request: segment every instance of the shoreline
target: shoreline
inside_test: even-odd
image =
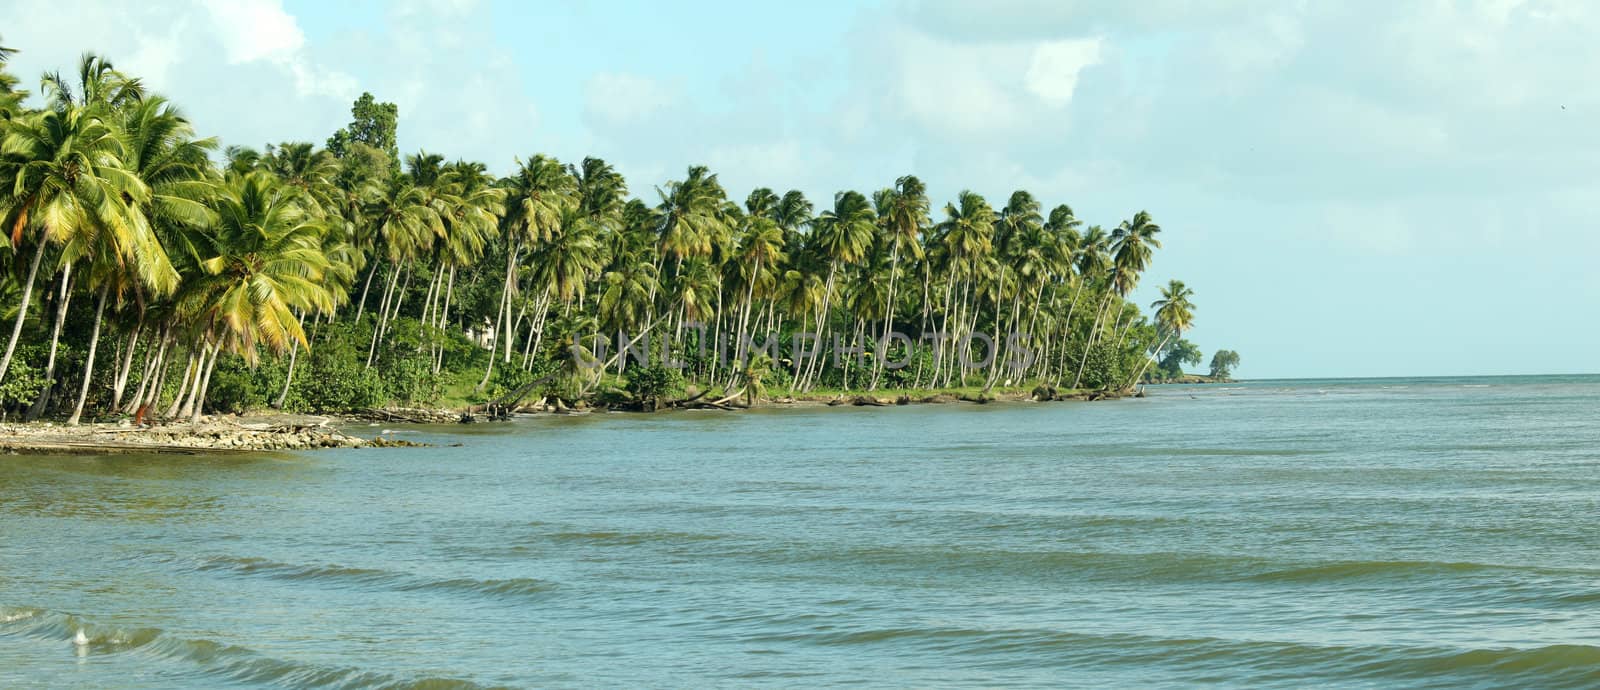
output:
[[[229,454],[345,448],[410,447],[427,445],[403,440],[357,436],[338,428],[346,419],[322,416],[314,423],[297,422],[298,415],[272,415],[265,417],[220,418],[206,415],[198,425],[185,422],[140,428],[118,423],[89,423],[74,427],[48,422],[0,424],[0,454],[20,455]]]
[[[74,427],[51,422],[0,423],[0,454],[17,455],[223,454],[353,448],[425,447],[429,444],[385,437],[382,433],[370,438],[345,430],[360,425],[400,424],[433,425],[502,421],[514,416],[560,416],[612,412],[630,414],[698,410],[742,411],[838,407],[890,407],[918,405],[1048,402],[1086,402],[1145,397],[1138,389],[1122,392],[1063,390],[1040,386],[1031,390],[1003,389],[986,393],[954,390],[878,391],[885,396],[862,392],[830,392],[790,395],[760,400],[750,407],[741,400],[707,400],[703,394],[659,402],[652,410],[641,404],[567,406],[558,402],[539,401],[492,416],[472,405],[463,410],[426,407],[393,407],[320,415],[262,411],[236,415],[205,415],[198,424],[175,422],[149,427],[133,427],[125,421],[89,423]]]

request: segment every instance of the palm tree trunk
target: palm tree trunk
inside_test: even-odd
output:
[[[36,251],[23,286],[23,291],[17,315],[9,341],[4,354],[0,359],[0,382],[4,381],[26,318],[39,266],[43,257],[45,247],[41,244]]]
[[[112,404],[109,409],[114,410],[119,410],[131,373],[134,354],[143,326],[143,312],[141,312],[135,327],[132,331],[127,343],[127,348],[114,379]]]
[[[134,413],[144,402],[147,390],[151,387],[158,372],[163,372],[162,368],[165,364],[165,358],[168,343],[167,339],[168,327],[164,325],[156,342],[156,347],[153,351],[147,346],[146,364],[141,368],[141,375],[138,388],[134,392],[123,411],[130,414]]]
[[[923,263],[922,300],[920,331],[916,340],[915,349],[920,351],[922,344],[922,334],[927,332],[931,304],[931,269],[925,254]],[[923,357],[917,356],[917,369],[913,378],[913,389],[922,386],[923,362]]]
[[[164,336],[158,352],[158,366],[153,370],[154,378],[142,403],[137,399],[132,402],[133,412],[137,413],[141,407],[148,406],[153,408],[159,405],[161,395],[165,380],[170,372],[171,365],[170,356],[173,344],[170,337]]]
[[[60,335],[70,300],[71,275],[72,264],[68,263],[63,268],[56,312],[52,328],[49,351],[45,373],[45,385],[24,418],[28,421],[35,421],[42,414],[54,392],[55,386],[55,369]]]
[[[1069,342],[1073,315],[1083,293],[1083,287],[1074,290],[1074,295],[1062,327],[1062,331],[1059,348],[1063,354],[1062,363],[1058,373],[1064,374],[1066,349]]]
[[[366,368],[371,368],[375,360],[377,346],[386,326],[389,312],[390,302],[401,272],[397,265],[392,271],[378,313],[379,320],[374,329],[369,349],[369,353],[366,363]]]
[[[107,286],[101,286],[94,322],[92,329],[83,378],[73,412],[67,423],[70,427],[78,425],[84,408],[94,369],[99,337],[108,290]]]
[[[826,284],[821,307],[818,312],[816,322],[817,354],[807,368],[807,372],[801,390],[809,390],[816,376],[820,375],[822,368],[819,362],[823,359],[820,355],[825,342],[825,335],[828,312],[830,307],[838,261],[830,261],[830,268]]]
[[[502,285],[502,294],[495,320],[489,350],[488,364],[484,375],[474,390],[480,392],[487,386],[491,377],[495,361],[499,356],[500,341],[505,340],[505,332],[502,322],[507,320],[508,307],[513,285],[513,277],[515,269],[515,241],[508,247],[506,271],[505,278]]]
[[[374,258],[364,285],[360,301],[358,303],[358,312],[356,322],[359,323],[363,315],[372,281],[380,261]]]
[[[429,282],[424,302],[424,306],[419,321],[419,333],[425,336],[427,327],[431,322],[429,317],[433,312],[436,300],[442,280],[444,271],[444,266],[442,262],[435,268],[434,274]]]
[[[199,387],[205,373],[211,346],[209,342],[202,342],[201,348],[192,373],[187,383],[187,389],[182,397],[182,405],[177,412],[177,416],[182,417],[191,416],[198,396]]]
[[[285,380],[280,392],[272,406],[275,409],[281,410],[284,405],[291,386],[297,363],[297,357],[300,347],[296,344],[291,347],[291,352]],[[298,312],[297,317],[303,328],[304,318],[304,312]]]
[[[197,396],[192,410],[191,423],[197,425],[203,412],[203,406],[208,392],[210,380],[220,354],[220,345],[213,348],[209,364],[205,367],[204,375],[200,380]]]
[[[449,310],[453,296],[453,286],[456,269],[454,265],[450,265],[442,305],[435,311],[436,319],[435,327],[442,331],[447,327]],[[445,349],[444,344],[441,342],[435,357],[433,365],[433,372],[436,376],[441,372]]]
[[[874,360],[873,374],[868,389],[873,392],[877,389],[887,358],[887,342],[894,318],[893,309],[898,268],[898,255],[899,241],[891,240],[892,244],[891,257],[891,267],[888,291],[885,301],[884,321],[882,334],[877,343],[878,353]]]
[[[1163,338],[1155,350],[1154,354],[1147,356],[1139,371],[1130,381],[1126,387],[1129,388],[1135,386],[1148,368],[1149,364],[1153,362],[1155,355],[1159,353],[1171,337],[1173,333],[1169,331]]]
[[[731,370],[728,385],[732,386],[737,378],[737,371],[741,368],[740,361],[749,354],[745,351],[746,343],[751,339],[746,336],[749,316],[753,305],[753,292],[756,280],[761,270],[761,260],[757,258],[748,282],[747,291],[739,319],[734,347],[734,360],[730,366]]]
[[[192,349],[188,354],[186,367],[180,381],[176,394],[172,403],[162,416],[167,419],[175,416],[182,410],[181,406],[191,388],[191,378],[196,367],[196,361],[199,353]],[[157,386],[156,390],[152,392],[151,397],[153,401],[159,402],[160,386]]]
[[[1098,309],[1087,338],[1083,355],[1080,360],[1080,365],[1074,380],[1073,389],[1077,389],[1081,383],[1081,379],[1089,354],[1095,341],[1101,316],[1110,299],[1111,294],[1108,290]]]

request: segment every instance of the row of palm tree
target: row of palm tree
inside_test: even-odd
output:
[[[6,284],[12,325],[0,366],[1,387],[27,329],[48,337],[42,380],[30,417],[49,409],[58,378],[57,353],[75,297],[94,304],[69,421],[77,423],[92,398],[100,411],[199,417],[220,359],[287,363],[275,405],[288,397],[300,355],[315,345],[319,327],[345,326],[361,334],[368,370],[396,357],[422,361],[435,377],[473,371],[480,394],[501,378],[574,362],[600,334],[625,333],[618,346],[683,341],[730,357],[695,357],[687,374],[698,382],[754,398],[770,368],[750,361],[749,346],[779,334],[781,369],[791,390],[1023,386],[1027,384],[1126,388],[1192,321],[1191,291],[1175,280],[1162,293],[1152,324],[1128,299],[1160,246],[1160,226],[1144,211],[1110,229],[1084,225],[1067,204],[1046,209],[1031,193],[1017,190],[999,209],[969,190],[935,213],[923,182],[909,174],[873,194],[842,190],[819,212],[800,191],[753,190],[738,204],[703,165],[654,189],[653,202],[632,195],[624,176],[598,157],[567,165],[546,154],[517,159],[512,174],[497,179],[484,164],[419,152],[394,162],[383,149],[351,141],[338,156],[307,142],[220,151],[214,139],[197,137],[180,110],[102,58],[88,55],[72,79],[50,73],[41,80],[42,107],[30,110],[0,62],[0,206],[8,236]],[[866,352],[852,359],[808,356],[791,341],[801,331]],[[619,352],[593,373],[625,374],[630,361]],[[113,352],[110,376],[94,376],[102,340]],[[577,385],[583,394],[600,380],[592,374]]]

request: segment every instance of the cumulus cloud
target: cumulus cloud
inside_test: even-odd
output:
[[[306,40],[295,19],[286,12],[279,0],[202,0],[201,4],[209,14],[228,57],[230,63],[248,62],[263,59],[285,62],[294,59]]]
[[[1034,45],[1032,60],[1026,74],[1026,85],[1028,90],[1051,106],[1060,107],[1067,105],[1072,100],[1081,70],[1100,61],[1101,42],[1098,38],[1088,39],[1048,41]]]

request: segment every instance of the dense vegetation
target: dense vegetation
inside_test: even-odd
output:
[[[1164,287],[1151,321],[1126,299],[1150,264],[1162,228],[1144,211],[1110,229],[1084,225],[1065,204],[1048,209],[1023,190],[998,207],[967,191],[935,213],[921,181],[910,175],[874,192],[842,191],[820,211],[799,191],[754,190],[736,204],[712,172],[698,165],[639,199],[611,165],[593,157],[568,165],[544,154],[518,158],[510,175],[496,178],[483,163],[396,151],[397,108],[366,95],[353,106],[353,121],[320,147],[300,141],[249,150],[198,137],[177,107],[92,54],[73,76],[44,75],[39,109],[29,109],[16,79],[0,69],[0,207],[7,235],[0,298],[9,332],[0,366],[0,406],[9,414],[189,416],[263,406],[336,411],[397,403],[459,402],[530,386],[562,400],[611,395],[655,400],[693,386],[752,401],[773,390],[954,388],[1034,385],[1121,390],[1142,379],[1172,377],[1201,356],[1181,335],[1191,324],[1191,291],[1177,280]],[[865,356],[797,358],[795,333],[864,346]],[[739,343],[762,340],[777,333],[777,346],[762,356],[738,357]],[[648,366],[616,356],[619,345],[650,350]],[[669,339],[686,364],[680,371],[662,365]],[[997,334],[1032,334],[1014,342]]]

